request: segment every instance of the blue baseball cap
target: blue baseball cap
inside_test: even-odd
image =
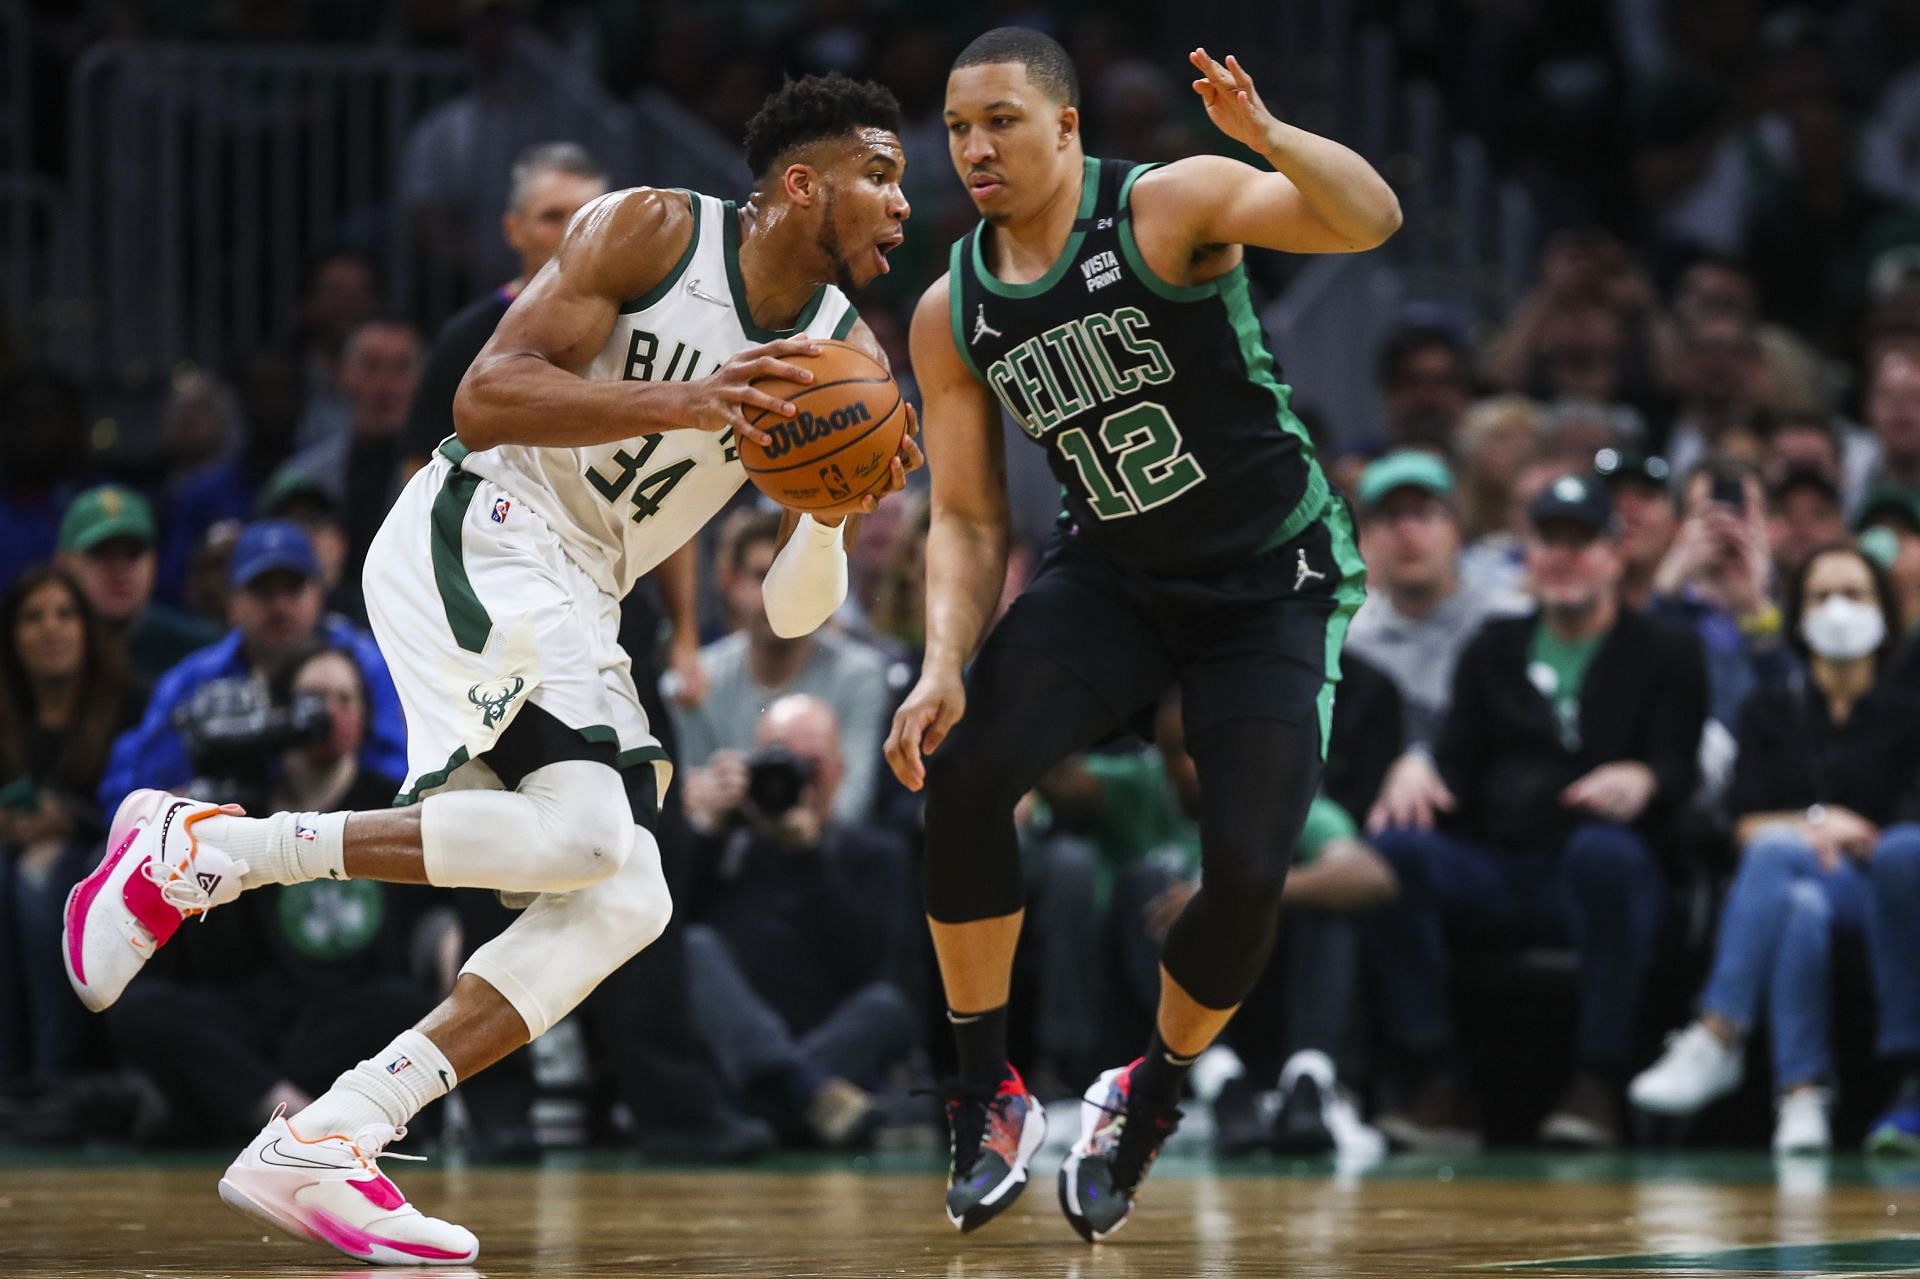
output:
[[[307,536],[299,527],[289,521],[266,520],[256,522],[245,528],[236,542],[230,563],[229,584],[234,589],[244,588],[264,574],[273,571],[290,571],[309,579],[319,578],[319,566]]]

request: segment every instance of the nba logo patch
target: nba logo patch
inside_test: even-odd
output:
[[[387,1064],[385,1068],[390,1075],[396,1075],[409,1068],[412,1064],[409,1057],[403,1056]]]
[[[492,521],[496,523],[504,523],[511,505],[510,499],[503,497],[496,499],[492,505],[491,516]]]
[[[296,838],[308,842],[317,842],[317,829],[311,825],[299,824],[296,829]]]

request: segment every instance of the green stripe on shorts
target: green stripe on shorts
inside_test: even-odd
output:
[[[461,648],[476,653],[484,652],[493,624],[490,616],[474,590],[465,567],[462,549],[462,528],[464,517],[481,480],[455,466],[449,473],[431,508],[430,539],[434,576],[452,634]]]
[[[1324,762],[1329,745],[1335,689],[1341,677],[1340,657],[1351,620],[1365,599],[1366,566],[1359,552],[1350,510],[1346,502],[1337,496],[1328,502],[1324,517],[1330,532],[1333,558],[1341,576],[1334,592],[1338,607],[1327,622],[1325,654],[1325,679],[1318,701],[1322,758]]]

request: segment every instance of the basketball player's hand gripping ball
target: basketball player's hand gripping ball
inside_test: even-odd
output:
[[[843,341],[819,340],[817,354],[797,354],[788,358],[814,375],[804,383],[771,376],[757,380],[756,389],[796,408],[791,418],[772,410],[748,411],[746,423],[767,437],[764,444],[750,434],[740,438],[740,458],[752,481],[763,493],[790,509],[831,516],[869,513],[882,496],[904,487],[906,474],[924,462],[914,437],[918,419],[887,369],[866,352]]]

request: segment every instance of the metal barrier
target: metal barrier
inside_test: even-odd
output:
[[[433,325],[516,270],[497,230],[513,158],[528,144],[559,139],[578,141],[601,158],[617,185],[640,181],[731,190],[746,181],[738,149],[657,103],[618,104],[544,40],[530,35],[515,44],[506,65],[483,77],[460,55],[373,48],[113,43],[91,48],[76,69],[72,89],[70,233],[60,253],[64,327],[54,345],[74,371],[91,376],[141,376],[189,359],[220,366],[290,335],[307,268],[321,254],[341,247],[358,251],[375,263],[388,307]]]
[[[1391,181],[1403,202],[1404,226],[1385,248],[1365,255],[1319,259],[1308,264],[1262,317],[1301,400],[1327,418],[1337,439],[1376,438],[1384,414],[1375,384],[1373,355],[1402,302],[1413,299],[1443,303],[1455,309],[1476,334],[1504,319],[1526,284],[1537,232],[1532,200],[1517,182],[1496,177],[1480,139],[1448,130],[1438,91],[1422,81],[1401,85],[1391,37],[1383,28],[1369,28],[1325,75],[1331,97],[1315,105],[1329,117],[1322,126],[1366,155]],[[1325,21],[1327,35],[1343,31],[1341,22]],[[1358,71],[1342,79],[1339,66]],[[1324,0],[1344,9],[1346,0]]]

